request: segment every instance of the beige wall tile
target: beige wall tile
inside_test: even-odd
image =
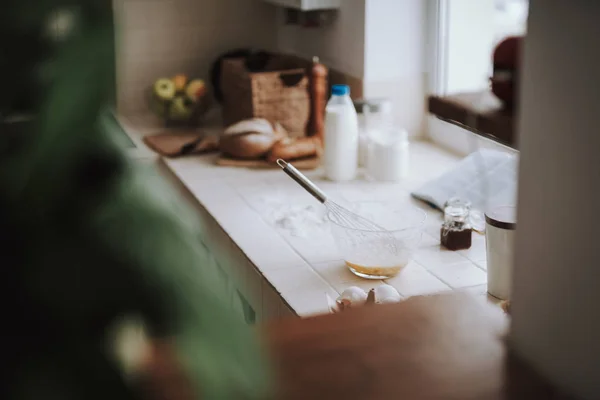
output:
[[[364,93],[364,87],[362,78],[359,78],[346,74],[334,69],[329,69],[329,85],[338,84],[345,84],[349,86],[351,90],[351,97],[354,99],[359,99],[363,97]]]
[[[315,56],[319,56],[325,64],[345,74],[362,78],[364,74],[365,26],[365,0],[345,0],[331,23],[317,29],[309,29],[297,26],[283,25],[283,18],[280,18],[280,24],[278,28],[278,46],[281,51],[291,53],[309,59]]]
[[[132,29],[147,28],[157,28],[210,25],[217,19],[219,4],[215,1],[179,0],[125,0],[124,13],[124,17],[127,22],[127,27]]]
[[[422,136],[424,132],[426,111],[425,110],[425,77],[423,61],[424,57],[426,16],[426,2],[419,0],[345,0],[331,24],[315,29],[283,25],[283,18],[280,14],[280,24],[277,28],[279,49],[309,59],[313,56],[319,56],[324,64],[331,68],[330,84],[343,83],[350,85],[352,98],[366,98],[386,97],[393,101],[395,122],[397,126],[407,129],[412,137]]]
[[[117,27],[117,103],[120,112],[127,114],[147,112],[145,93],[154,80],[162,76],[171,76],[178,73],[184,73],[190,76],[208,79],[210,66],[220,54],[233,49],[243,47],[264,48],[270,50],[276,49],[276,8],[256,0],[113,0]]]

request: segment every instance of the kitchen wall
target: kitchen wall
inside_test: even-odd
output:
[[[324,64],[333,69],[337,76],[337,80],[341,80],[340,74],[345,75],[344,79],[352,88],[353,96],[362,96],[362,79],[364,75],[365,43],[365,4],[367,0],[344,0],[341,9],[337,11],[334,20],[324,26],[317,28],[305,28],[297,26],[284,24],[284,14],[282,9],[279,13],[277,27],[277,44],[280,51],[295,54],[306,59],[310,59],[314,56],[318,56]]]
[[[345,0],[331,23],[319,28],[306,28],[284,25],[284,10],[258,0],[113,0],[117,29],[117,102],[120,113],[133,114],[146,112],[146,93],[153,81],[160,76],[171,76],[179,72],[206,78],[211,64],[218,55],[234,48],[251,46],[295,54],[306,59],[317,56],[332,69],[332,81],[350,84],[354,97],[389,97],[394,102],[396,124],[407,129],[412,136],[421,135],[425,113],[425,89],[424,54],[426,31],[426,2],[419,0]]]
[[[126,114],[134,114],[146,112],[146,92],[156,78],[181,73],[196,77],[207,78],[211,63],[222,53],[235,48],[244,47],[253,47],[274,50],[276,46],[276,7],[258,0],[113,0],[117,30],[117,105],[119,112]]]
[[[408,130],[411,136],[420,136],[423,132],[425,113],[426,74],[424,61],[427,30],[427,2],[422,0],[345,0],[334,21],[329,25],[319,28],[303,28],[295,26],[284,26],[283,21],[283,13],[280,13],[277,31],[279,51],[294,53],[308,59],[315,55],[319,56],[324,63],[334,70],[335,78],[339,81],[339,73],[346,75],[346,82],[351,84],[353,97],[387,97],[393,101],[395,122],[400,126]]]
[[[425,121],[426,71],[425,59],[428,30],[427,17],[427,1],[419,0],[366,0],[365,20],[364,93],[365,97],[387,97],[393,102],[395,123],[399,127],[406,129],[412,137],[423,135]]]

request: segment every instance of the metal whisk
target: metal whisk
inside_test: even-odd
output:
[[[391,233],[370,220],[348,210],[329,199],[325,193],[291,164],[279,158],[276,163],[283,169],[283,171],[326,207],[329,212],[331,218],[337,223],[342,226],[360,231],[377,232],[392,237]]]

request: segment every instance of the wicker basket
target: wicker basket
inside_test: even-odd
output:
[[[227,59],[223,61],[222,67],[221,84],[223,95],[223,115],[225,124],[229,125],[250,118],[264,118],[274,122],[280,122],[292,137],[305,136],[310,116],[310,104],[309,81],[305,67],[289,68],[291,63],[281,58],[274,58],[269,64],[266,72],[251,73],[246,69],[243,59]]]

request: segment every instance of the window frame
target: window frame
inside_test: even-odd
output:
[[[433,95],[442,96],[448,92],[448,63],[450,2],[452,0],[429,0],[430,2],[427,12],[428,46],[426,58],[428,75],[427,84],[427,96]],[[427,114],[426,119],[426,136],[430,141],[459,155],[465,156],[481,148],[488,148],[503,151],[514,152],[518,151],[459,127],[439,119],[433,115]]]

